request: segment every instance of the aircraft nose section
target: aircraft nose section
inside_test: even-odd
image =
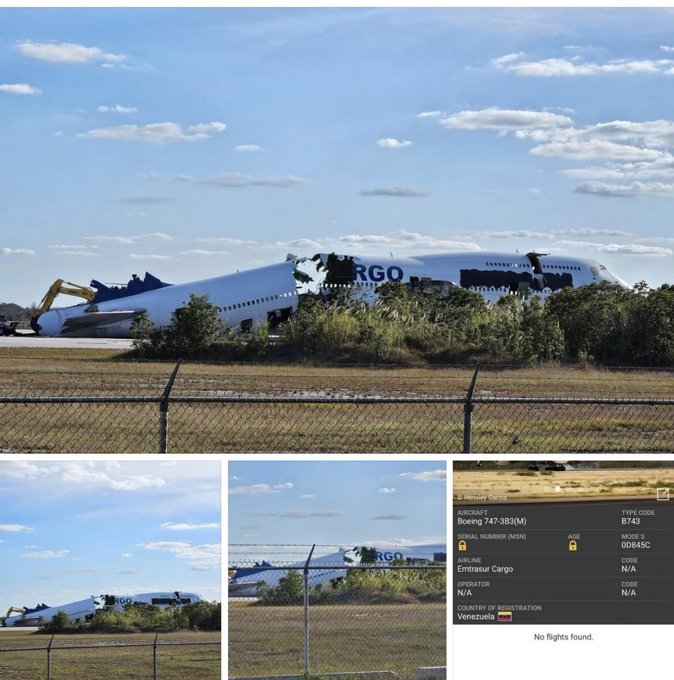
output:
[[[63,324],[63,321],[55,310],[51,310],[32,318],[31,322],[31,326],[36,333],[43,336],[51,337],[60,335]]]

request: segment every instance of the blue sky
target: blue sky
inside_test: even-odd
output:
[[[350,254],[408,254],[450,250],[537,250],[597,258],[629,283],[645,278],[653,286],[671,279],[674,245],[671,218],[674,186],[674,11],[670,9],[23,9],[0,9],[0,279],[3,301],[38,302],[53,280],[123,282],[146,269],[170,282],[182,282],[283,260],[288,252],[304,255],[333,250]]]
[[[338,547],[354,547],[359,545],[398,546],[446,542],[446,463],[442,461],[269,461],[230,461],[228,466],[229,484],[229,530],[230,559],[241,559],[241,554],[250,554],[250,559],[273,558],[283,561],[295,561],[307,556],[305,547],[284,549],[272,544],[301,545],[318,544],[316,555],[336,552]],[[244,544],[256,547],[246,548],[232,544]]]
[[[106,593],[120,594],[180,590],[196,593],[209,600],[220,600],[220,461],[163,462],[111,461],[104,462],[0,460],[0,494],[3,500],[0,516],[0,562],[3,566],[0,582],[0,610],[3,614],[11,606],[32,606],[42,601],[52,606]]]

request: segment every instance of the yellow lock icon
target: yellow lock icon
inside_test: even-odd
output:
[[[577,551],[578,548],[577,541],[572,539],[572,540],[569,541],[568,550],[571,551]]]
[[[467,549],[467,544],[465,540],[460,540],[458,546],[458,550],[461,551],[466,551]]]

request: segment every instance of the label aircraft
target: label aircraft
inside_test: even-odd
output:
[[[176,591],[172,592],[156,592],[131,595],[115,595],[105,594],[53,607],[41,603],[34,608],[11,608],[12,610],[24,612],[16,616],[8,616],[2,620],[2,625],[9,627],[33,627],[50,621],[59,612],[65,612],[73,623],[81,623],[91,620],[97,610],[122,611],[125,605],[139,603],[154,605],[164,609],[171,606],[180,606],[201,601],[200,595],[192,593]]]
[[[339,567],[350,566],[357,566],[362,563],[375,563],[384,566],[398,560],[409,562],[446,562],[446,544],[430,544],[426,545],[397,547],[359,547],[348,550],[343,548],[338,552],[313,558],[310,563],[311,568],[308,572],[308,582],[310,587],[337,583],[346,576],[347,570]],[[270,588],[277,587],[281,579],[287,575],[290,570],[302,571],[306,561],[295,562],[290,565],[275,566],[266,561],[256,562],[252,567],[233,568],[235,572],[229,581],[229,597],[257,597],[258,587],[263,581]]]
[[[410,291],[422,292],[439,289],[445,292],[456,286],[480,293],[487,300],[496,301],[504,295],[535,296],[544,297],[565,287],[575,287],[604,282],[628,286],[596,260],[546,255],[539,253],[515,254],[478,252],[435,254],[402,258],[364,257],[319,253],[309,259],[288,255],[286,262],[227,275],[171,286],[148,274],[142,280],[135,276],[126,286],[110,287],[92,280],[93,289],[85,289],[88,301],[69,307],[49,309],[35,316],[30,324],[38,335],[50,336],[129,338],[132,320],[144,311],[156,326],[167,325],[174,310],[187,304],[190,295],[207,295],[210,302],[220,307],[220,318],[229,326],[246,332],[256,323],[268,322],[272,328],[291,317],[297,307],[301,292],[319,292],[327,297],[347,288],[351,297],[371,303],[376,299],[378,286],[389,281],[403,283]]]

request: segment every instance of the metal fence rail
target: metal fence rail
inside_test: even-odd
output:
[[[218,394],[211,396],[173,396],[171,391],[178,369],[177,365],[161,396],[86,396],[0,397],[0,451],[5,452],[306,452],[478,452],[482,453],[573,452],[674,452],[674,399],[493,396],[473,396],[477,370],[464,396],[423,396]]]
[[[70,680],[82,678],[97,678],[139,680],[183,680],[186,675],[206,680],[219,680],[221,676],[221,644],[219,640],[208,641],[161,639],[156,635],[149,639],[132,641],[112,640],[112,636],[100,636],[101,640],[79,640],[73,636],[30,637],[29,641],[10,641],[0,638],[0,677],[9,680]]]
[[[441,676],[446,665],[446,565],[389,564],[384,567],[372,564],[311,566],[308,559],[304,567],[270,566],[263,569],[264,573],[284,573],[285,582],[273,579],[278,585],[273,588],[260,587],[258,598],[229,598],[229,677],[291,675],[307,677],[330,673],[392,672],[403,678],[413,678],[420,667],[437,667]],[[312,586],[312,575],[328,567],[339,575],[340,584]]]

